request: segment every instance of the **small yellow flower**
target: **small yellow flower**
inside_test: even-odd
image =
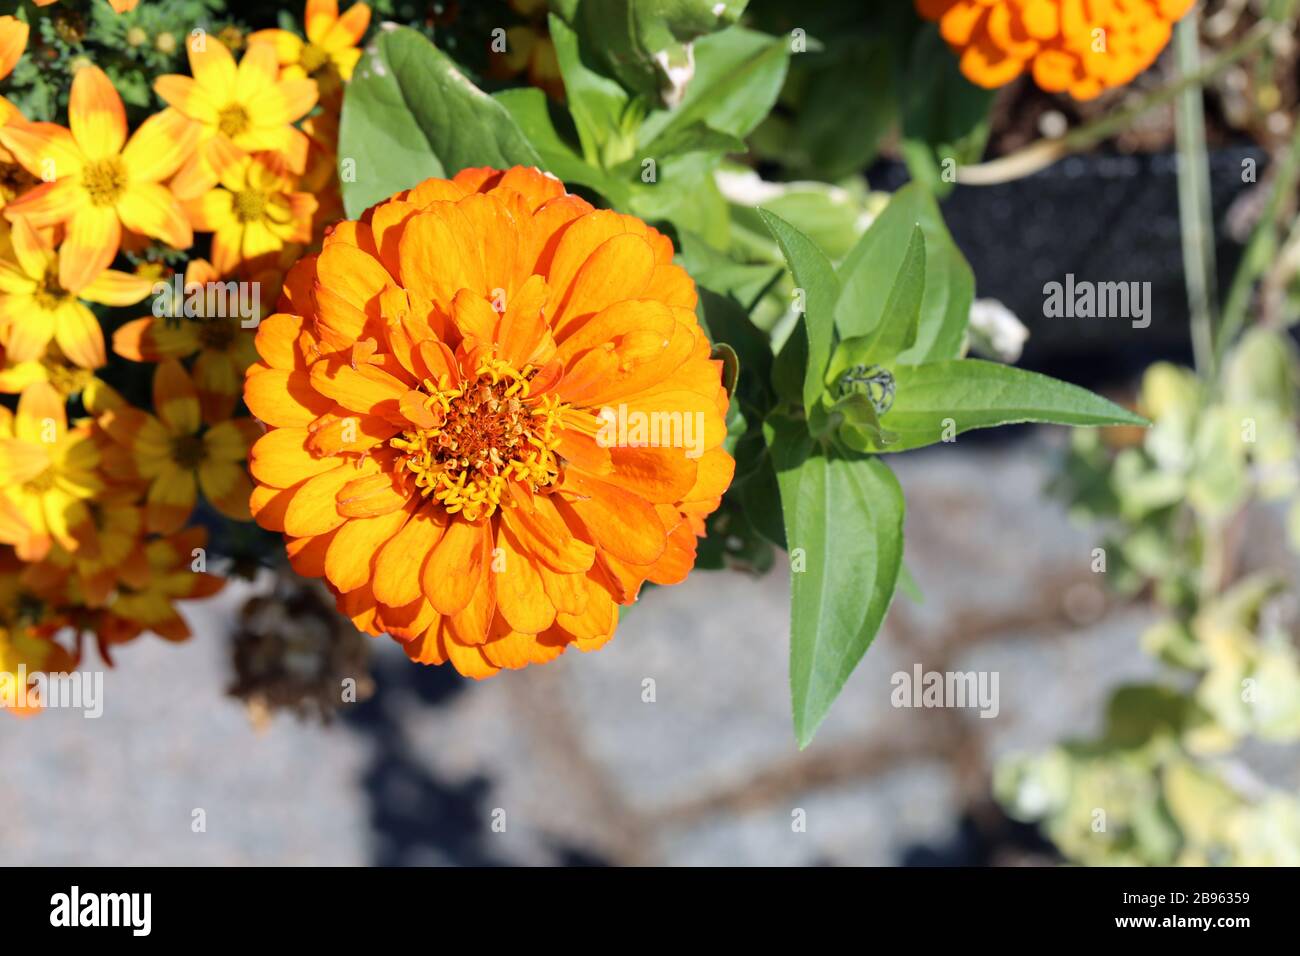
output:
[[[101,367],[106,359],[103,332],[95,316],[80,299],[107,305],[124,306],[138,302],[148,294],[152,284],[137,275],[109,270],[102,271],[95,280],[74,295],[61,284],[62,263],[71,255],[67,243],[56,253],[47,239],[35,230],[25,218],[14,221],[6,243],[0,238],[0,332],[9,362],[17,363],[42,359],[53,340],[68,359],[81,368]]]
[[[238,267],[277,253],[287,244],[311,242],[312,219],[317,207],[317,199],[308,192],[295,191],[295,177],[266,156],[244,157],[226,166],[220,177],[220,185],[185,204],[195,229],[212,233],[212,264],[220,275],[228,274]]]
[[[13,545],[24,560],[41,560],[49,551],[53,540],[69,552],[77,552],[90,538],[92,522],[87,502],[105,489],[98,473],[100,454],[87,423],[69,427],[64,400],[47,382],[34,382],[21,394],[16,415],[0,407],[0,496],[9,507],[8,513],[20,516],[24,528],[11,529],[8,522],[0,522],[0,540]]]
[[[306,135],[291,125],[306,115],[317,102],[317,84],[309,79],[279,79],[275,48],[265,43],[251,45],[237,65],[229,50],[213,36],[192,37],[187,46],[192,76],[168,75],[157,78],[154,87],[159,96],[200,127],[198,149],[171,183],[176,193],[186,199],[203,194],[217,182],[226,166],[247,154],[266,151],[282,154],[293,173],[302,173],[309,144]]]
[[[320,85],[322,99],[331,99],[338,93],[341,83],[349,80],[361,54],[358,46],[369,24],[371,11],[366,3],[354,3],[343,16],[339,17],[337,0],[308,0],[305,13],[306,41],[292,32],[276,29],[260,30],[250,35],[249,43],[269,43],[275,49],[282,79],[314,78]]]

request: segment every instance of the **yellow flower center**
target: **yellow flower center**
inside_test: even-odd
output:
[[[422,496],[438,499],[450,514],[459,513],[470,522],[492,515],[502,504],[509,481],[520,481],[536,489],[552,484],[558,475],[557,435],[565,405],[552,395],[535,404],[527,404],[532,367],[519,372],[501,359],[487,359],[477,371],[476,381],[463,383],[461,389],[432,390],[424,405],[438,424],[405,432],[388,443],[403,454],[398,467],[411,474]]]
[[[233,203],[234,216],[242,223],[246,223],[260,221],[266,217],[268,198],[267,194],[261,190],[247,189],[234,194]]]
[[[300,65],[307,74],[313,74],[327,64],[330,59],[329,53],[323,48],[313,43],[308,43],[303,46],[300,57]]]
[[[236,137],[247,131],[251,124],[251,119],[246,109],[240,104],[234,103],[221,110],[218,115],[218,127],[220,132],[230,138]]]
[[[57,265],[51,264],[41,277],[32,295],[35,304],[44,311],[53,311],[73,297],[59,285]]]
[[[114,205],[128,186],[126,168],[119,157],[109,157],[91,162],[84,167],[82,174],[82,184],[88,194],[92,204],[100,207]]]
[[[184,435],[175,437],[171,440],[170,451],[170,457],[177,466],[183,469],[192,470],[198,467],[206,457],[206,451],[203,440],[198,435]]]

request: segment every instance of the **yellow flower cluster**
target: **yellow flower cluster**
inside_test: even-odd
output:
[[[358,1],[340,16],[336,0],[307,0],[304,38],[280,29],[249,34],[239,59],[218,38],[197,30],[187,38],[188,75],[159,76],[153,89],[165,106],[130,131],[122,99],[103,70],[86,64],[73,77],[65,125],[32,121],[0,97],[0,392],[17,395],[16,410],[0,405],[0,683],[0,699],[11,698],[15,674],[74,668],[89,637],[107,661],[113,647],[148,632],[179,641],[190,633],[174,602],[210,596],[225,583],[207,570],[207,530],[193,521],[200,498],[228,519],[250,521],[247,452],[263,428],[247,414],[236,417],[245,371],[256,361],[255,326],[274,307],[288,266],[319,248],[327,228],[343,216],[336,166],[337,134],[343,87],[357,62],[371,9]],[[131,362],[155,363],[149,408],[135,407],[96,374],[109,363],[109,343],[91,304],[125,308],[150,299],[148,313],[113,330],[111,352]],[[29,24],[15,16],[0,16],[0,80],[28,50]],[[209,251],[173,275],[175,254],[207,242]]]

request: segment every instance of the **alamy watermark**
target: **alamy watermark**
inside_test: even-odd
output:
[[[1043,285],[1044,305],[1044,316],[1050,318],[1129,318],[1133,328],[1144,329],[1151,325],[1151,281],[1128,281],[1106,282],[1076,281],[1073,273],[1067,273],[1064,283],[1052,281]]]
[[[260,281],[211,281],[203,283],[186,283],[179,272],[168,281],[157,281],[153,287],[153,316],[178,321],[181,317],[192,319],[238,318],[243,329],[257,327],[261,313]]]
[[[946,672],[924,671],[920,663],[915,663],[911,672],[899,671],[893,674],[890,682],[894,689],[891,693],[891,704],[896,708],[979,708],[981,718],[995,718],[1000,711],[999,694],[999,671]]]
[[[705,423],[703,412],[659,411],[645,411],[629,409],[625,403],[614,407],[604,406],[597,415],[600,424],[596,436],[597,445],[604,448],[619,447],[675,447],[685,449],[685,457],[693,459],[701,457],[704,451]]]
[[[103,715],[103,671],[80,671],[50,674],[39,672],[28,674],[25,665],[19,665],[17,672],[0,672],[0,709],[52,708],[57,709],[81,709],[85,719],[97,719]]]

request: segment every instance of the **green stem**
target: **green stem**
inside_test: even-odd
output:
[[[1270,171],[1273,180],[1267,204],[1251,235],[1230,286],[1215,344],[1215,355],[1221,358],[1244,324],[1255,281],[1269,265],[1276,245],[1276,223],[1294,194],[1300,177],[1300,123],[1297,123],[1290,142]]]
[[[1182,75],[1177,82],[1141,97],[1134,105],[1107,113],[1073,130],[1059,139],[1043,139],[1004,157],[984,163],[958,167],[957,178],[959,183],[970,185],[988,185],[1006,182],[1027,176],[1046,168],[1067,155],[1085,150],[1127,128],[1134,120],[1151,110],[1174,100],[1190,87],[1199,88],[1264,43],[1274,31],[1287,29],[1287,22],[1265,19],[1257,23],[1232,46],[1212,59],[1198,73]]]
[[[1214,233],[1204,121],[1203,95],[1199,82],[1184,86],[1176,103],[1175,128],[1177,151],[1177,180],[1184,273],[1189,305],[1193,349],[1197,371],[1207,378],[1213,378],[1215,369],[1214,338],[1214,304],[1216,300]],[[1199,17],[1195,9],[1175,26],[1175,52],[1181,77],[1196,77],[1199,73]]]

